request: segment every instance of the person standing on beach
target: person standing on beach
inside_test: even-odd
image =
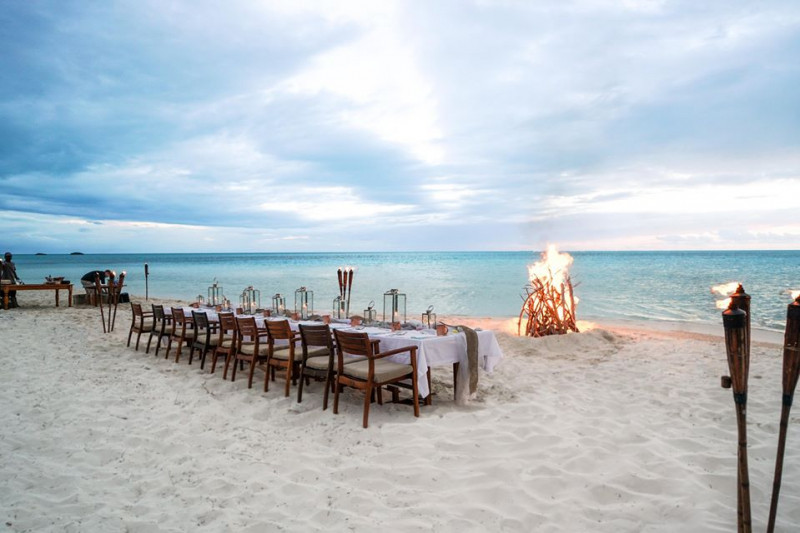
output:
[[[114,276],[113,272],[107,268],[105,271],[101,271],[97,270],[88,272],[81,277],[81,283],[85,290],[90,302],[91,303],[96,305],[95,299],[96,291],[96,279],[98,276],[102,285],[106,282],[106,277],[113,280]]]
[[[21,284],[22,282],[17,274],[15,265],[12,260],[13,256],[10,252],[5,252],[1,270],[0,271],[0,279],[5,280],[10,280],[10,284]],[[19,307],[16,298],[16,291],[9,291],[9,307],[14,308]]]

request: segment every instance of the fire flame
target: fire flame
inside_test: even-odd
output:
[[[792,299],[794,300],[800,297],[800,290],[795,290],[791,289],[788,291]]]
[[[740,284],[739,282],[732,282],[711,286],[711,293],[727,297],[716,301],[716,309],[726,310],[729,307],[731,300],[730,296],[733,294]]]
[[[545,252],[542,253],[541,260],[528,267],[530,281],[534,284],[541,282],[542,283],[558,286],[565,282],[569,275],[569,268],[573,262],[572,256],[567,253],[559,253],[555,245],[550,244]]]
[[[569,280],[569,268],[574,260],[570,254],[559,252],[556,245],[549,244],[546,251],[541,254],[541,259],[528,267],[530,284],[535,288],[543,288],[563,293]],[[564,298],[562,305],[555,308],[560,319],[564,320],[565,312],[564,306],[574,316],[575,309],[572,305],[578,303],[579,299],[573,295],[572,298]]]

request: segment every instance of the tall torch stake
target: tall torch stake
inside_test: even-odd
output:
[[[747,313],[736,307],[736,300],[732,300],[728,309],[722,313],[728,364],[730,373],[730,377],[724,377],[722,383],[727,388],[732,386],[736,412],[738,435],[738,529],[744,533],[752,533],[749,482],[749,473],[747,457],[746,414],[747,386],[749,367],[749,353],[747,329]]]
[[[751,297],[745,291],[741,282],[731,296],[732,305],[746,313],[746,332],[745,347],[748,362],[749,362],[751,330],[751,318],[750,305]],[[743,496],[741,492],[741,472],[737,476],[739,490],[737,496],[737,506],[740,515],[742,510],[741,502]],[[740,518],[738,532],[740,533],[743,531],[742,526],[743,522]]]
[[[771,533],[774,531],[782,475],[784,454],[787,434],[789,417],[794,394],[800,373],[800,296],[788,306],[785,334],[783,368],[783,398],[780,425],[779,438],[769,519],[767,531]]]

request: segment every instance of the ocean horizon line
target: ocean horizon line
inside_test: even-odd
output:
[[[488,254],[507,253],[511,254],[532,253],[540,253],[545,250],[529,249],[531,250],[393,250],[331,251],[229,251],[225,252],[213,251],[172,252],[158,251],[127,251],[105,252],[83,252],[79,251],[69,252],[11,252],[15,255],[64,255],[68,256],[73,255],[271,255],[332,255],[355,254],[437,254]],[[560,252],[581,254],[592,253],[638,254],[642,253],[663,254],[686,253],[787,253],[800,252],[800,248],[760,249],[669,249],[649,250],[645,249],[629,250],[576,250],[559,248]]]

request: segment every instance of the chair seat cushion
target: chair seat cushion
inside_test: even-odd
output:
[[[251,341],[244,341],[239,348],[239,352],[248,355],[254,355],[255,347],[255,343]],[[258,356],[268,356],[268,344],[264,343],[260,343],[258,347]]]
[[[326,347],[308,347],[307,351],[308,357],[326,356],[330,354]]]
[[[223,348],[229,348],[233,345],[234,341],[233,339],[226,339],[222,341],[222,343],[218,345]]]
[[[308,368],[320,370],[327,370],[330,359],[327,355],[322,355],[320,356],[308,357],[306,360],[306,367]]]
[[[410,365],[402,364],[381,359],[374,362],[374,366],[375,370],[374,377],[375,382],[383,382],[399,378],[412,373],[414,368]],[[343,371],[344,375],[367,381],[369,369],[369,360],[364,360],[358,361],[345,365]]]
[[[152,330],[154,326],[153,320],[144,320],[140,327],[138,320],[133,323],[132,329],[137,330],[144,332],[148,332]]]
[[[290,354],[289,345],[275,345],[273,351],[272,358],[287,361],[289,360]],[[299,362],[299,355],[296,351],[295,356],[295,360]]]

